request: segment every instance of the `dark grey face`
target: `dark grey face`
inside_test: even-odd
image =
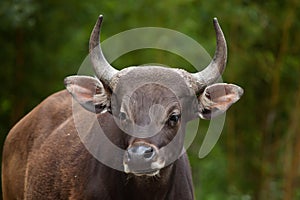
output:
[[[129,95],[124,96],[119,106],[113,106],[113,108],[120,108],[117,110],[113,109],[113,114],[118,118],[119,126],[120,128],[130,135],[141,138],[147,138],[151,137],[155,135],[167,124],[169,119],[177,122],[175,123],[169,123],[175,127],[180,122],[181,114],[181,108],[179,100],[173,92],[169,89],[161,85],[154,83],[148,83],[138,88]]]
[[[144,174],[152,173],[163,167],[165,163],[165,158],[159,153],[159,149],[169,143],[177,133],[181,120],[181,107],[179,102],[175,95],[168,89],[160,85],[153,83],[147,84],[137,89],[128,100],[123,101],[121,107],[119,114],[120,126],[128,136],[126,138],[126,142],[128,146],[124,156],[124,167],[128,172]]]
[[[111,101],[112,113],[119,128],[123,130],[126,149],[123,162],[124,168],[126,173],[154,175],[167,164],[177,159],[183,147],[184,131],[179,131],[182,123],[186,123],[188,115],[182,109],[187,106],[197,108],[197,101],[195,96],[187,86],[184,80],[179,74],[167,68],[150,67],[148,66],[135,69],[123,75],[118,82],[115,92],[113,93]],[[178,142],[170,143],[175,138]],[[195,102],[194,107],[189,103]],[[162,148],[170,145],[170,148]],[[172,151],[172,154],[168,153],[168,150]],[[167,155],[172,155],[171,159]],[[185,111],[191,110],[186,108]],[[194,101],[190,101],[193,97]],[[174,144],[176,147],[174,151]]]

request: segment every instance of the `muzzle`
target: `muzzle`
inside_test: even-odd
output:
[[[146,175],[149,176],[154,176],[158,174],[159,174],[159,170],[164,167],[165,163],[163,159],[159,158],[159,152],[157,147],[151,144],[146,143],[142,142],[136,142],[128,147],[126,151],[124,156],[123,163],[125,173],[131,173],[138,176]]]

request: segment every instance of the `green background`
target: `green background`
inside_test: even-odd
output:
[[[220,200],[280,199],[289,200],[300,199],[300,86],[299,82],[300,70],[300,1],[268,0],[264,1],[236,0],[219,1],[173,0],[158,1],[148,0],[135,0],[124,1],[108,0],[104,1],[94,0],[77,1],[73,0],[64,1],[58,0],[1,0],[0,5],[0,57],[1,61],[0,74],[0,132],[1,146],[9,130],[18,120],[49,95],[64,88],[63,83],[64,77],[76,73],[88,52],[88,41],[91,30],[99,14],[104,14],[104,24],[102,34],[102,40],[120,32],[134,28],[151,26],[169,28],[183,33],[198,41],[212,56],[215,49],[215,37],[212,21],[213,17],[218,17],[228,43],[229,56],[227,68],[223,76],[223,81],[238,84],[244,88],[246,94],[227,113],[225,125],[221,137],[211,153],[203,159],[198,159],[198,154],[208,122],[202,120],[200,130],[189,151],[190,159],[192,166],[195,191],[197,199]],[[193,71],[192,66],[182,58],[168,52],[156,50],[139,50],[126,54],[112,64],[119,69],[127,66],[148,63],[161,63]]]

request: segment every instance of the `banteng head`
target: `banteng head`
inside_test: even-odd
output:
[[[193,74],[181,69],[166,68],[158,66],[151,66],[129,67],[119,71],[115,69],[108,63],[103,54],[99,42],[100,29],[102,22],[102,16],[100,16],[91,34],[89,47],[91,59],[97,78],[82,76],[70,76],[65,79],[65,83],[66,87],[76,101],[84,108],[99,115],[105,112],[109,112],[114,118],[115,122],[123,134],[117,136],[122,138],[124,151],[123,160],[123,165],[125,173],[132,173],[136,175],[155,175],[159,173],[161,169],[167,167],[179,157],[183,151],[184,133],[185,127],[187,122],[198,117],[205,119],[210,119],[224,112],[234,103],[239,99],[243,92],[241,88],[232,84],[216,83],[225,69],[227,57],[227,50],[225,38],[219,25],[217,19],[213,20],[217,38],[217,48],[213,59],[209,65],[202,71]]]

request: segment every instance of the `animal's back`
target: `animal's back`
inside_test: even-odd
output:
[[[51,137],[51,135],[54,131],[71,117],[71,104],[72,99],[68,92],[64,90],[50,96],[28,114],[11,129],[6,139],[3,150],[2,174],[3,199],[24,199],[24,190],[26,182],[27,168],[29,163],[28,162],[33,152],[38,151],[44,144],[46,138]]]

